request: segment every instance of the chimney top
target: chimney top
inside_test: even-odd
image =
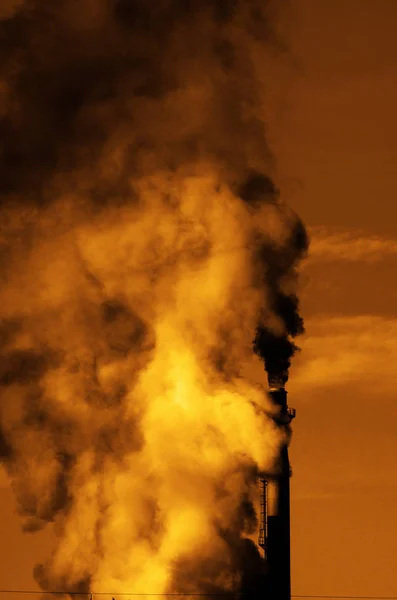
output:
[[[272,399],[274,403],[286,409],[287,405],[287,391],[282,387],[277,388],[275,387],[270,387],[268,393]]]

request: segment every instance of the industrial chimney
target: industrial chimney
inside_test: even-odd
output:
[[[267,567],[266,588],[265,598],[271,600],[291,600],[290,549],[290,481],[291,471],[288,453],[288,442],[281,448],[276,467],[275,474],[269,475],[265,474],[260,480],[261,508],[259,538],[259,544],[263,550]],[[270,388],[269,393],[275,405],[276,413],[273,418],[280,427],[286,430],[289,440],[290,434],[290,424],[295,415],[295,410],[287,407],[287,392],[282,385],[269,381]]]

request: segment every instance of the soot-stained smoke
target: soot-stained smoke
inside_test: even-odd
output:
[[[7,196],[19,190],[26,198],[41,202],[54,198],[54,188],[72,186],[71,175],[78,186],[84,168],[84,180],[92,199],[110,201],[130,194],[128,178],[161,168],[172,169],[202,158],[222,163],[234,178],[249,166],[265,167],[270,158],[258,109],[259,101],[252,57],[254,39],[257,44],[270,38],[266,3],[243,2],[160,0],[156,3],[137,0],[86,0],[77,6],[64,0],[55,4],[37,0],[29,0],[15,7],[10,17],[1,21],[2,89],[2,137],[4,141],[0,178],[1,192]],[[121,164],[99,171],[96,167],[106,145],[116,142],[123,143]],[[69,175],[67,181],[60,175],[65,172]],[[56,174],[56,181],[48,182]]]
[[[279,321],[278,331],[272,330],[271,323],[266,323],[269,315],[265,312],[257,328],[253,345],[255,353],[263,360],[267,372],[270,385],[284,386],[288,379],[288,373],[292,358],[298,349],[297,345],[293,342],[293,338],[304,333],[303,319],[299,313],[299,301],[296,293],[286,289],[286,278],[291,282],[297,274],[296,269],[300,261],[307,253],[309,242],[305,227],[297,216],[295,222],[291,228],[288,240],[283,250],[274,246],[271,240],[260,239],[257,252],[259,267],[261,271],[260,278],[264,280],[264,284],[268,291],[266,309],[272,313]],[[279,191],[269,177],[260,173],[252,172],[240,186],[238,190],[239,197],[244,201],[253,206],[257,206],[263,203],[276,203],[279,196]]]
[[[248,378],[241,366],[255,361],[251,338],[271,380],[285,382],[294,345],[291,339],[303,331],[295,289],[298,262],[308,248],[302,223],[280,200],[271,176],[275,164],[267,143],[263,112],[266,99],[266,65],[285,49],[275,33],[275,4],[261,0],[84,0],[79,1],[16,0],[3,3],[0,12],[0,129],[2,140],[0,167],[0,456],[11,480],[24,529],[31,532],[53,523],[56,547],[46,563],[35,568],[36,579],[45,590],[102,591],[141,593],[210,593],[254,589],[263,569],[255,541],[258,472],[271,472],[283,437],[268,415],[270,402],[263,389]]]

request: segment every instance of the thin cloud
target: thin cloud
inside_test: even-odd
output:
[[[314,228],[311,232],[311,241],[309,255],[307,263],[329,261],[343,261],[354,262],[358,261],[371,262],[376,262],[392,256],[397,256],[397,241],[392,239],[384,238],[377,236],[366,236],[359,232],[343,232],[333,233],[324,228]]]
[[[351,317],[328,317],[311,319],[306,322],[307,335],[301,342],[302,352],[290,383],[298,392],[316,388],[327,388],[352,384],[356,387],[364,387],[366,391],[394,391],[397,386],[397,371],[395,367],[397,363],[397,318],[393,319],[370,315]]]

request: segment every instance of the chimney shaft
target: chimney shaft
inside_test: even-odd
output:
[[[267,567],[266,592],[265,598],[271,600],[291,600],[290,549],[290,476],[291,472],[288,453],[288,442],[281,449],[278,462],[276,475],[266,476],[261,485],[261,506],[260,543],[264,550]],[[287,407],[287,393],[283,387],[271,387],[269,393],[275,405],[279,407],[279,412],[275,418],[277,424],[289,433],[291,420],[295,417],[295,411]]]

